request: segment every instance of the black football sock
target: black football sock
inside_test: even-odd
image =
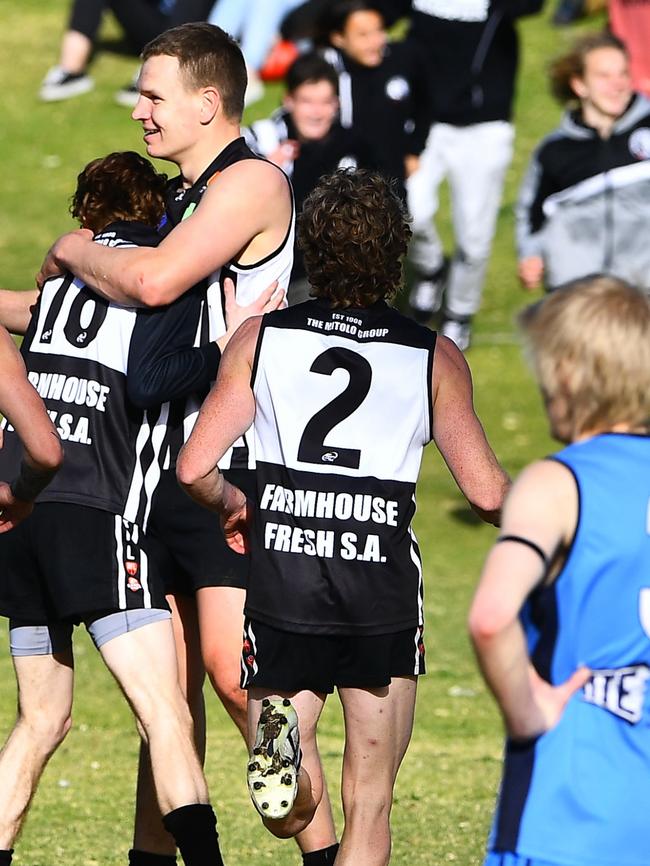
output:
[[[131,849],[129,852],[129,866],[176,866],[177,861],[175,855],[162,855],[148,852],[137,849]]]
[[[224,866],[219,847],[216,826],[216,817],[210,804],[192,804],[177,808],[163,817],[163,823],[166,829],[174,838],[182,856],[185,866]]]
[[[7,850],[0,850],[0,866],[10,866],[12,861],[13,849]]]
[[[330,866],[334,863],[339,847],[339,843],[336,843],[328,847],[304,854],[303,855],[303,866]]]

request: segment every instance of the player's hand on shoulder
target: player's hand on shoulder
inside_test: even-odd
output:
[[[23,520],[30,515],[33,509],[33,503],[20,500],[15,498],[11,490],[10,485],[5,482],[0,482],[0,533],[6,532],[14,528]]]
[[[286,291],[279,287],[277,280],[272,282],[254,301],[247,305],[238,305],[234,283],[231,278],[226,278],[224,285],[226,332],[218,341],[221,351],[243,322],[252,317],[260,316],[286,306]]]
[[[93,234],[89,229],[79,229],[61,236],[52,246],[47,253],[39,271],[36,277],[36,283],[39,289],[42,289],[43,285],[48,279],[59,275],[65,271],[65,266],[62,262],[71,248],[77,247],[80,243],[84,244],[92,240]]]

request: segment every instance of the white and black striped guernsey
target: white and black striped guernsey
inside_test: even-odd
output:
[[[246,604],[246,616],[286,631],[325,634],[380,634],[400,631],[423,623],[423,594],[421,561],[411,522],[415,509],[415,489],[423,448],[432,438],[431,378],[436,335],[380,301],[368,308],[332,309],[328,302],[316,300],[264,316],[257,347],[252,380],[256,403],[254,430],[257,465],[258,505],[251,536],[252,566]]]
[[[167,427],[167,406],[143,410],[131,399],[128,375],[139,381],[143,370],[134,370],[130,358],[132,344],[138,342],[139,326],[155,319],[173,329],[164,342],[167,394],[184,387],[189,374],[207,365],[198,349],[174,356],[175,348],[187,348],[191,343],[178,324],[179,320],[195,321],[200,300],[189,293],[172,306],[155,311],[136,310],[109,303],[70,275],[46,281],[21,348],[30,380],[43,399],[65,445],[64,465],[37,501],[86,505],[120,515],[145,529],[152,493],[159,480]],[[112,247],[155,246],[161,238],[154,230],[136,223],[116,223],[95,237],[95,241]],[[9,478],[16,474],[22,447],[10,425],[5,430],[5,446],[0,452],[0,477]],[[150,351],[147,362],[154,370],[157,360]],[[182,376],[178,369],[181,357],[186,364]]]
[[[244,265],[236,261],[228,262],[204,280],[202,288],[205,298],[196,332],[195,345],[200,346],[217,340],[226,332],[224,282],[229,276],[235,285],[237,303],[242,306],[249,305],[275,280],[285,289],[289,284],[294,255],[295,210],[292,206],[292,215],[284,238],[278,249],[256,263]],[[246,145],[244,138],[240,137],[227,145],[190,188],[182,188],[182,177],[170,181],[167,204],[167,221],[160,232],[164,235],[193,213],[208,187],[224,169],[242,160],[262,159]],[[250,434],[245,434],[224,456],[220,462],[221,468],[254,468]],[[184,419],[172,445],[171,463],[174,462],[177,451],[190,434],[196,419],[204,394],[187,399],[183,413]],[[227,226],[215,226],[215,234],[229,231]],[[172,416],[179,410],[175,407]]]

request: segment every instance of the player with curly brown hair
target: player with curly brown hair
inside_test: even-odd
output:
[[[201,347],[192,348],[192,335],[184,335],[183,318],[194,323],[201,300],[188,294],[167,308],[149,312],[112,304],[97,296],[90,287],[68,274],[45,281],[21,347],[29,380],[42,398],[65,448],[65,462],[27,517],[28,501],[36,497],[38,477],[19,475],[17,498],[24,501],[21,524],[5,536],[0,518],[0,614],[9,618],[10,645],[18,684],[18,713],[16,723],[0,754],[0,864],[7,866],[44,766],[70,729],[73,688],[73,624],[83,621],[103,659],[129,701],[148,749],[161,822],[177,843],[186,866],[221,865],[215,818],[194,740],[194,725],[180,684],[170,610],[166,598],[160,545],[149,531],[150,498],[160,476],[156,448],[166,428],[164,407],[143,406],[135,396],[142,387],[142,371],[131,363],[142,320],[154,316],[168,321],[164,353],[157,362],[150,351],[149,368],[160,380],[166,375],[168,392],[190,387],[193,368],[206,364]],[[94,160],[80,173],[70,212],[95,235],[93,243],[127,249],[147,245],[154,248],[160,240],[155,228],[165,212],[165,180],[146,159],[131,151]],[[0,456],[0,477],[15,477],[21,460],[20,423],[7,428]],[[0,488],[1,500],[12,509],[13,503]]]
[[[304,204],[298,231],[314,300],[242,324],[224,354],[217,381],[177,462],[178,479],[194,498],[221,514],[227,542],[236,550],[251,549],[251,575],[247,592],[242,681],[249,695],[249,790],[266,826],[278,837],[293,836],[307,826],[323,792],[322,775],[315,731],[327,694],[338,688],[344,712],[346,733],[342,785],[345,824],[336,866],[377,866],[388,863],[390,852],[390,812],[394,782],[411,735],[417,678],[424,671],[422,565],[411,522],[415,509],[415,487],[424,446],[433,439],[464,494],[483,520],[497,522],[508,479],[492,452],[473,407],[470,368],[453,342],[404,317],[386,303],[401,285],[401,265],[411,233],[401,201],[385,177],[365,171],[340,171],[323,179]],[[218,472],[217,462],[231,441],[253,421],[258,459],[256,508]]]

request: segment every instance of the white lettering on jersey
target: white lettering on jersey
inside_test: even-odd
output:
[[[106,412],[106,400],[110,390],[110,386],[104,385],[95,380],[82,378],[56,373],[39,373],[35,371],[28,371],[28,378],[39,394],[44,399],[59,400],[66,403],[86,406],[102,412]]]
[[[372,522],[382,525],[397,526],[399,517],[398,501],[368,494],[358,494],[326,492],[310,490],[290,489],[270,483],[266,483],[260,502],[260,510],[276,511],[289,514],[299,518],[310,518],[347,520],[352,519],[358,522]]]
[[[280,552],[316,556],[320,558],[333,558],[334,552],[335,533],[330,530],[314,530],[274,523],[265,523],[264,544],[265,548]]]
[[[487,21],[490,0],[413,0],[413,10],[436,17],[454,21],[477,22]]]
[[[58,434],[62,440],[87,445],[92,445],[92,440],[89,435],[89,418],[82,416],[75,420],[74,416],[68,413],[63,413],[59,415],[57,411],[53,410],[48,410],[48,414],[53,422],[56,426]]]
[[[380,539],[378,535],[372,534],[367,535],[363,544],[355,532],[344,532],[341,536],[341,542],[340,555],[343,560],[352,560],[383,563],[387,562],[387,557],[381,554]]]
[[[650,667],[644,664],[609,670],[594,670],[590,679],[584,687],[583,693],[585,701],[608,711],[618,717],[632,724],[637,724],[642,717],[647,681],[650,677]]]

